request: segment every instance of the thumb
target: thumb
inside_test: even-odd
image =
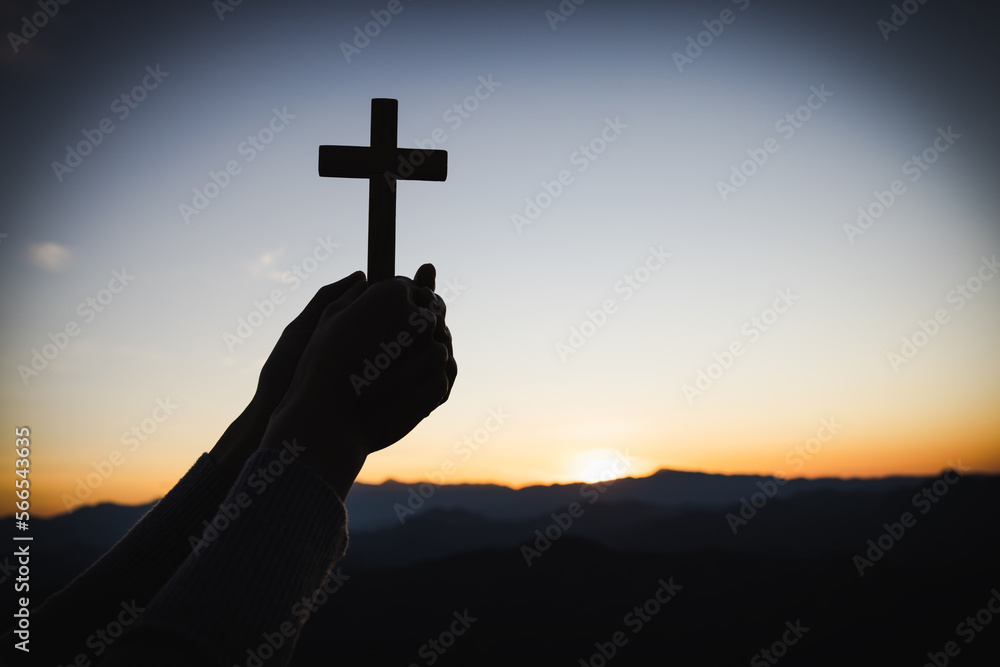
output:
[[[427,287],[433,292],[435,288],[436,270],[433,264],[427,263],[419,267],[414,277],[414,283],[421,287]]]

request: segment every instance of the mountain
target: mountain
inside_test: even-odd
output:
[[[421,513],[434,509],[461,509],[489,519],[512,521],[566,508],[571,502],[585,500],[585,494],[599,492],[602,504],[632,501],[674,510],[698,508],[717,509],[739,504],[741,500],[763,492],[762,487],[773,488],[781,498],[790,498],[805,492],[826,490],[865,494],[912,486],[921,478],[897,477],[870,479],[843,479],[835,478],[776,480],[770,477],[747,475],[726,475],[663,470],[644,478],[623,478],[605,485],[580,483],[529,486],[516,490],[501,485],[481,484],[435,485],[428,482],[407,484],[391,481],[378,485],[356,484],[348,497],[347,506],[353,530],[381,529],[400,524]]]
[[[766,477],[705,475],[663,471],[647,478],[619,480],[605,485],[559,485],[515,490],[492,485],[425,486],[426,502],[398,521],[392,504],[411,498],[409,486],[396,483],[355,487],[351,495],[350,548],[337,567],[344,584],[315,611],[300,639],[292,665],[303,667],[336,664],[465,665],[733,665],[878,665],[943,665],[992,665],[1000,651],[1000,618],[987,606],[1000,598],[1000,477],[976,475],[936,479],[899,477],[882,480],[795,480],[783,485]],[[33,524],[32,592],[39,599],[66,584],[125,532],[149,508],[101,505]],[[13,572],[9,559],[3,562],[3,578]]]
[[[878,494],[869,486],[863,492],[819,488],[786,497],[777,495],[759,508],[738,501],[727,507],[675,509],[634,501],[611,502],[610,494],[590,505],[582,501],[578,517],[569,516],[566,505],[552,513],[515,520],[494,520],[463,509],[430,509],[393,528],[369,531],[351,530],[351,548],[344,562],[359,570],[373,570],[404,565],[469,551],[523,543],[544,545],[552,535],[571,534],[611,548],[661,554],[707,549],[740,551],[765,556],[817,556],[850,544],[862,545],[885,532],[884,523],[899,523],[901,514],[907,511],[916,516],[920,526],[933,525],[938,534],[950,536],[957,531],[980,532],[977,506],[961,508],[963,494],[952,494],[947,514],[933,511],[938,508],[917,494],[928,485],[926,481],[910,480],[910,484],[902,487],[887,486]],[[969,477],[962,479],[963,489],[989,487],[997,478]],[[915,494],[921,504],[914,506]]]
[[[306,625],[293,665],[329,665],[332,655],[345,664],[536,665],[945,665],[994,665],[1000,652],[1000,619],[986,607],[1000,589],[1000,477],[968,477],[949,487],[913,479],[910,486],[863,493],[824,488],[769,502],[733,534],[724,514],[740,507],[671,511],[640,503],[596,503],[546,543],[537,536],[557,521],[544,514],[524,522],[497,522],[458,510],[434,510],[390,530],[352,534],[351,548],[339,567],[350,577]],[[441,655],[433,648],[457,612],[477,620]],[[651,602],[666,583],[681,586],[668,603]],[[957,657],[942,652],[951,641]]]
[[[933,480],[909,477],[863,480],[791,480],[782,485],[772,478],[661,471],[647,478],[626,478],[598,485],[574,484],[529,487],[517,490],[495,485],[422,486],[389,482],[379,485],[356,484],[348,499],[351,546],[343,564],[357,571],[373,571],[425,562],[478,550],[544,544],[546,531],[593,541],[608,548],[664,555],[702,549],[718,549],[767,556],[816,556],[851,545],[857,549],[883,532],[882,521],[897,520],[906,509],[920,516],[912,497]],[[34,558],[37,591],[46,594],[63,585],[110,547],[151,505],[124,507],[106,504],[31,523],[36,542],[47,546]],[[963,520],[979,513],[974,506],[957,521],[941,528],[948,534],[958,525],[974,533],[984,528]],[[965,476],[960,482],[964,488],[995,483],[996,477]],[[927,499],[922,501],[931,510],[921,525],[937,524],[941,515]],[[12,517],[1,522],[10,535],[14,532]],[[577,517],[568,516],[572,503],[578,503]],[[10,562],[0,563],[7,575]]]
[[[591,498],[599,497],[601,506],[623,503],[649,506],[642,511],[664,514],[686,510],[720,511],[773,489],[774,499],[789,500],[807,492],[833,491],[861,497],[919,485],[925,478],[895,477],[871,479],[792,479],[783,484],[770,477],[747,475],[723,475],[662,470],[646,478],[624,478],[605,483],[536,485],[515,490],[502,485],[488,484],[435,485],[428,482],[410,484],[388,481],[378,485],[355,483],[347,500],[351,534],[375,532],[400,526],[436,510],[457,510],[485,519],[501,522],[531,522],[541,515],[565,510],[573,501],[588,505]],[[72,512],[49,519],[33,519],[32,534],[56,548],[79,550],[83,554],[104,553],[153,505],[123,506],[106,503],[81,507]],[[7,535],[15,532],[13,517],[5,517],[0,523]]]

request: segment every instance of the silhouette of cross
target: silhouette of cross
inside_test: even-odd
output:
[[[375,98],[372,102],[370,147],[320,145],[318,170],[320,177],[367,178],[369,183],[368,281],[373,282],[394,277],[395,214],[396,210],[396,180],[445,181],[447,174],[447,152],[442,150],[397,148],[397,132],[398,100]]]

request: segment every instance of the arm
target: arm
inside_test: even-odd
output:
[[[262,450],[253,455],[225,500],[226,514],[220,513],[215,523],[220,528],[212,534],[197,532],[197,538],[205,540],[187,558],[127,633],[109,649],[99,667],[202,665],[243,665],[254,652],[269,665],[286,665],[308,610],[307,605],[347,546],[346,511],[333,489],[308,466],[296,460],[297,442],[284,451]],[[269,484],[258,474],[261,469],[268,471]]]
[[[287,326],[262,370],[256,393],[247,408],[229,427],[209,454],[200,457],[188,473],[110,550],[84,572],[32,613],[32,662],[51,665],[93,662],[115,638],[102,634],[114,621],[131,623],[138,610],[144,608],[193,550],[188,537],[201,534],[204,521],[212,520],[248,458],[258,449],[270,416],[290,386],[299,358],[324,311],[342,309],[364,286],[364,275],[358,272],[320,290],[302,313]],[[13,663],[22,652],[14,650],[11,633],[4,635],[2,652]]]
[[[93,663],[97,653],[103,650],[108,624],[120,620],[130,623],[136,609],[144,607],[191,550],[185,541],[186,534],[200,526],[201,518],[212,516],[230,485],[207,456],[202,455],[187,474],[110,550],[63,589],[49,597],[42,606],[31,612],[32,643],[30,655],[12,648],[15,641],[9,631],[3,638],[3,656],[12,664],[64,665]]]
[[[219,520],[216,533],[188,557],[138,621],[109,652],[101,667],[132,665],[245,665],[253,654],[275,665],[286,664],[307,616],[304,605],[319,588],[346,547],[346,519],[342,502],[368,454],[394,443],[447,398],[457,372],[444,319],[443,303],[427,287],[403,278],[376,283],[341,312],[326,312],[304,351],[291,386],[269,422],[258,452],[250,458],[226,500],[226,521]],[[358,392],[350,377],[362,371],[364,360],[384,349],[380,345],[406,331],[413,337],[373,383]]]

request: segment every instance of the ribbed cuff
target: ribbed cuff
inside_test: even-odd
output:
[[[156,656],[176,651],[195,664],[245,665],[254,654],[271,665],[282,665],[288,660],[304,619],[305,603],[322,584],[335,561],[342,556],[347,546],[346,509],[331,487],[305,464],[297,461],[294,447],[279,451],[261,450],[252,455],[213,519],[186,538],[190,549],[188,557],[134,625],[109,654],[103,665],[151,664]]]

